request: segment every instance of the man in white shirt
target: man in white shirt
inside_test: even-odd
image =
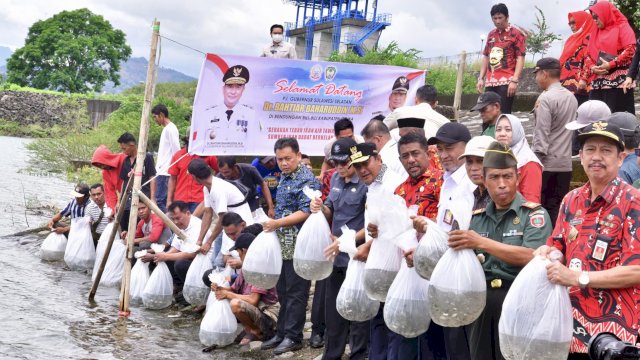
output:
[[[259,57],[280,58],[297,59],[297,56],[295,48],[291,43],[284,42],[284,27],[279,24],[275,24],[271,26],[270,31],[272,42],[264,47]]]
[[[378,153],[382,159],[382,162],[392,171],[402,178],[408,177],[408,174],[400,161],[397,143],[392,137],[386,125],[380,120],[376,119],[372,119],[363,129],[361,132],[365,142],[375,144]]]
[[[213,176],[210,168],[201,158],[196,158],[189,163],[188,170],[198,184],[203,185],[204,199],[204,210],[201,228],[196,244],[201,246],[201,253],[206,254],[211,248],[213,241],[217,241],[213,253],[213,258],[217,259],[215,265],[219,265],[220,261],[217,258],[222,244],[222,221],[217,221],[215,226],[210,236],[205,236],[211,225],[214,212],[220,219],[228,212],[234,212],[241,216],[247,225],[251,225],[254,221],[247,200],[248,200],[236,186],[231,183],[219,178]]]
[[[436,89],[428,84],[419,88],[416,97],[416,106],[404,106],[397,109],[387,116],[384,120],[385,125],[388,127],[393,138],[397,140],[403,135],[401,129],[398,129],[400,119],[422,119],[419,127],[424,129],[424,133],[425,137],[429,138],[433,137],[441,126],[450,122],[447,118],[435,111],[432,104],[437,104],[437,100],[433,100],[437,95]]]
[[[163,127],[160,138],[158,153],[156,164],[156,202],[159,208],[166,213],[166,204],[168,189],[168,181],[170,177],[168,171],[171,164],[171,160],[174,154],[180,150],[179,132],[175,124],[170,121],[168,109],[164,104],[157,104],[151,111],[153,117],[156,123]]]

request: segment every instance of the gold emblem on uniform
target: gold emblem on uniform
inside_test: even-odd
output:
[[[485,255],[480,253],[481,254],[477,254],[477,257],[480,263],[483,264],[486,260]]]
[[[242,69],[241,67],[236,67],[233,69],[233,73],[234,77],[239,77],[241,75]]]
[[[351,154],[356,154],[357,152],[357,148],[356,146],[352,146],[351,148],[350,146],[350,150]]]
[[[578,234],[578,230],[573,226],[571,226],[571,228],[569,232],[568,238],[570,242],[574,241],[577,238]]]
[[[520,224],[521,221],[519,217],[517,216],[513,219],[512,223],[515,225]]]
[[[582,209],[581,211],[580,209],[576,212],[575,217],[580,217],[582,214]]]
[[[491,288],[501,288],[502,286],[502,280],[500,279],[493,279],[490,284],[491,286]]]

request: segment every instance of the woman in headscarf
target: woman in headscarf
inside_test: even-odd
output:
[[[526,200],[537,203],[541,203],[542,171],[543,167],[540,161],[531,149],[525,137],[525,132],[520,120],[516,116],[508,114],[503,114],[499,118],[496,124],[496,141],[510,146],[518,162],[518,171],[519,179],[518,190]]]
[[[636,49],[635,45],[636,41],[635,35],[626,18],[614,5],[607,1],[598,2],[589,8],[596,25],[591,33],[587,49],[587,55],[584,62],[583,70],[580,74],[579,89],[584,90],[589,82],[591,86],[589,98],[593,100],[600,100],[608,104],[612,112],[626,111],[630,113],[635,114],[633,89],[624,89],[624,82]]]
[[[568,14],[568,23],[573,33],[572,35],[568,37],[559,60],[561,65],[561,84],[575,95],[579,105],[588,100],[588,89],[578,90],[579,74],[583,66],[589,40],[591,32],[595,26],[595,24],[590,14],[585,11],[577,11]]]

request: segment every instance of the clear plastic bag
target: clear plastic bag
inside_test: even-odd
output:
[[[506,360],[545,360],[566,359],[569,353],[570,342],[573,335],[573,323],[572,308],[567,287],[553,284],[548,281],[546,267],[550,260],[539,257],[535,257],[523,268],[514,281],[504,300],[499,325],[499,335],[501,351]]]
[[[385,323],[390,330],[407,338],[413,338],[426,332],[430,324],[429,309],[430,308],[428,296],[429,286],[429,281],[419,276],[414,268],[409,268],[404,260],[401,267],[388,292],[383,312]]]
[[[202,277],[205,271],[212,269],[212,262],[209,254],[205,255],[200,253],[194,259],[188,269],[183,287],[183,296],[187,302],[193,305],[205,305],[210,292],[210,288],[206,286],[202,280]]]
[[[142,250],[137,252],[133,255],[138,259],[133,267],[131,271],[130,285],[130,289],[129,293],[130,297],[130,302],[133,304],[142,304],[142,297],[147,283],[150,277],[149,263],[144,263],[139,259],[146,254],[146,250]]]
[[[56,261],[63,260],[67,244],[67,239],[65,235],[52,232],[46,238],[43,242],[40,249],[40,256],[42,260],[51,261]]]
[[[71,270],[88,270],[92,269],[96,258],[96,253],[91,232],[91,226],[89,217],[72,218],[70,230],[64,257],[64,261]]]
[[[331,235],[331,230],[326,218],[322,212],[317,212],[309,216],[302,226],[297,236],[293,259],[294,271],[301,277],[308,280],[321,280],[329,277],[333,269],[333,263],[325,258],[324,253],[324,249],[332,244]],[[321,197],[321,192],[305,187],[302,192],[311,200]]]
[[[448,234],[435,223],[430,220],[427,220],[427,231],[420,241],[420,242],[414,254],[414,265],[417,273],[422,277],[429,280],[437,263],[444,254],[449,249],[448,242]]]
[[[172,304],[173,296],[173,279],[166,263],[164,262],[159,262],[152,273],[148,280],[143,293],[142,296],[143,303],[146,308],[157,310],[166,308]]]
[[[248,249],[243,262],[242,270],[244,278],[247,282],[254,286],[265,289],[270,289],[275,287],[280,275],[282,266],[282,254],[279,240],[275,232],[266,232],[262,231],[254,240]],[[268,219],[261,208],[256,211],[256,218],[259,223],[265,222]]]
[[[348,265],[345,277],[336,299],[336,308],[339,314],[348,321],[364,321],[369,320],[377,314],[379,307],[379,301],[370,299],[364,288],[364,283],[365,263],[363,262],[351,259]],[[355,238],[355,231],[343,225],[342,230],[342,236],[338,239],[340,251],[347,252],[352,258],[356,251]]]
[[[116,233],[109,256],[100,280],[100,285],[116,287],[121,283],[124,268],[124,264],[127,248],[122,241],[117,231]],[[107,246],[110,235],[113,228],[113,223],[109,223],[105,228],[98,242],[96,252],[96,260],[94,264],[92,275],[92,282],[94,282]]]
[[[208,346],[216,345],[219,346],[225,346],[232,343],[237,335],[238,328],[236,319],[231,309],[229,299],[218,300],[212,290],[206,305],[206,313],[200,325],[199,339],[203,345]],[[226,280],[223,272],[212,272],[209,277],[211,281],[224,287],[230,286]]]
[[[483,269],[473,250],[468,249],[456,250],[449,248],[438,262],[431,276],[429,289],[430,314],[433,322],[445,327],[458,327],[470,324],[477,319],[484,309],[486,302],[486,280]]]

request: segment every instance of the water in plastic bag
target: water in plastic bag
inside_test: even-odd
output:
[[[145,263],[139,260],[145,253],[146,255],[146,250],[136,252],[135,256],[138,260],[133,267],[131,271],[130,288],[129,295],[130,293],[130,302],[133,304],[141,304],[143,300],[142,299],[143,293],[150,276],[149,263]]]
[[[173,296],[173,279],[166,263],[164,262],[159,262],[149,278],[145,287],[142,297],[143,303],[146,308],[157,310],[166,308],[172,304]]]
[[[365,263],[352,259],[349,263],[343,284],[340,289],[336,299],[336,307],[339,314],[347,320],[354,321],[364,321],[369,320],[374,317],[377,313],[380,305],[379,301],[369,298],[364,288]]]
[[[92,269],[95,261],[96,253],[92,237],[90,219],[89,217],[72,218],[70,230],[64,257],[64,261],[71,270],[88,270]]]
[[[199,253],[194,259],[188,269],[183,287],[183,296],[187,302],[193,305],[205,305],[210,292],[210,288],[206,286],[202,280],[203,274],[208,270],[212,269],[212,262],[209,254],[206,255]]]
[[[326,218],[322,212],[317,212],[309,216],[302,226],[297,236],[293,259],[294,271],[301,277],[308,280],[321,280],[327,278],[333,270],[333,263],[325,258],[324,253],[324,249],[332,244],[331,235],[331,230]],[[302,192],[311,200],[321,197],[321,192],[305,187]]]
[[[220,300],[216,299],[215,292],[211,291],[206,306],[206,312],[200,325],[199,339],[203,345],[208,346],[216,345],[219,346],[225,346],[231,344],[236,337],[238,328],[236,319],[231,309],[229,299]],[[224,274],[220,272],[214,273],[209,276],[213,283],[221,284],[221,286],[228,287],[228,283],[224,279]]]
[[[401,267],[397,275],[388,292],[383,312],[385,323],[390,330],[407,338],[412,338],[422,334],[427,331],[431,320],[429,316],[429,301],[428,297],[429,281],[419,276],[414,268],[409,268],[404,260]]]
[[[280,243],[275,232],[266,232],[262,231],[254,240],[248,249],[243,262],[242,270],[245,280],[252,285],[264,289],[269,289],[274,288],[280,276],[282,265],[282,256]],[[261,208],[256,211],[256,219],[261,223],[268,219]]]
[[[390,241],[382,241],[376,238],[371,246],[367,261],[365,265],[364,287],[366,292],[371,299],[384,302],[388,291],[400,267],[402,259],[402,254],[400,249]]]
[[[571,304],[567,287],[550,283],[547,278],[546,267],[550,260],[539,257],[535,257],[523,268],[514,281],[505,298],[499,323],[499,335],[501,351],[506,360],[545,360],[566,359],[568,355],[571,339],[573,335],[573,321]]]
[[[43,242],[40,249],[40,256],[42,260],[51,261],[56,261],[63,260],[67,244],[67,239],[65,235],[51,232]]]
[[[124,269],[124,264],[127,248],[122,241],[117,231],[109,255],[100,280],[100,285],[116,287],[121,283]],[[92,275],[92,282],[94,281],[106,250],[111,232],[113,228],[113,223],[109,223],[105,228],[98,242],[96,252],[96,260],[94,264]]]
[[[437,263],[444,254],[449,249],[448,242],[448,234],[435,223],[427,219],[427,231],[422,238],[414,254],[414,265],[416,270],[419,275],[428,280],[429,280]]]
[[[448,249],[437,264],[431,276],[429,291],[430,313],[432,321],[444,327],[458,327],[470,324],[478,318],[484,309],[486,302],[486,281],[483,269],[473,250],[468,249],[460,250]]]

